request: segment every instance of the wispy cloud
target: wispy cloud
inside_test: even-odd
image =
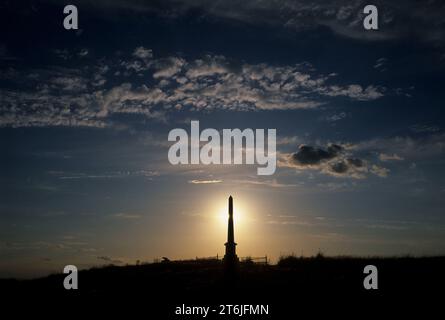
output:
[[[151,170],[137,170],[133,171],[117,171],[102,173],[78,173],[80,172],[72,173],[52,171],[48,173],[55,176],[59,179],[64,180],[91,179],[113,179],[117,178],[140,177],[145,177],[149,179],[160,175],[159,171]]]
[[[119,259],[115,259],[108,256],[98,256],[97,259],[102,260],[106,262],[115,264],[119,264],[123,263],[123,261]]]
[[[141,59],[149,59],[153,57],[153,51],[150,49],[145,48],[141,46],[136,48],[135,49],[133,53],[133,57],[134,56]]]
[[[376,0],[372,3],[379,9],[379,32],[367,32],[362,25],[364,17],[363,9],[367,3],[362,0],[335,0],[331,1],[317,0],[296,1],[292,0],[281,0],[267,1],[255,0],[210,2],[205,0],[163,0],[161,6],[158,2],[131,0],[127,1],[113,0],[114,1],[99,2],[103,9],[112,8],[123,8],[140,12],[150,11],[168,19],[172,19],[191,13],[201,12],[204,19],[224,19],[228,22],[235,21],[246,24],[253,25],[280,27],[297,32],[308,30],[313,31],[321,26],[328,27],[333,33],[337,35],[362,41],[384,41],[390,39],[406,38],[440,45],[444,45],[444,35],[443,26],[444,7],[440,1],[421,2],[413,0],[394,0],[390,2],[381,0]],[[113,10],[108,13],[113,16]],[[418,26],[413,29],[411,25]]]
[[[216,180],[189,180],[188,183],[193,184],[217,184],[223,182],[223,180],[218,180],[214,179]]]
[[[381,153],[379,155],[379,159],[382,161],[400,161],[404,160],[404,158],[400,156],[395,153],[391,154]]]
[[[378,58],[374,66],[374,69],[376,69],[380,71],[381,72],[383,72],[387,70],[386,66],[387,64],[387,59],[385,58]]]
[[[385,154],[386,155],[392,155],[393,160],[398,160],[396,158],[415,160],[423,159],[425,158],[444,154],[445,150],[445,143],[444,145],[445,134],[439,131],[427,129],[422,130],[420,135],[414,135],[383,137],[366,140],[351,145],[350,148],[357,151],[372,151]],[[387,159],[384,155],[383,159]]]
[[[249,179],[246,179],[242,180],[235,180],[231,182],[238,184],[243,184],[259,186],[263,186],[275,188],[286,188],[299,186],[299,184],[295,184],[279,183],[277,179],[267,180]]]
[[[117,213],[112,215],[114,216],[112,217],[119,219],[137,219],[141,218],[141,215],[137,214],[127,213]]]

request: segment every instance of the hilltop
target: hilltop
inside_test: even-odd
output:
[[[273,314],[289,314],[297,304],[310,305],[321,303],[332,305],[340,303],[352,302],[365,305],[394,303],[405,299],[416,299],[435,298],[445,283],[443,273],[445,265],[445,257],[425,257],[421,258],[405,257],[384,258],[326,257],[320,255],[315,257],[282,257],[276,265],[264,265],[247,262],[240,263],[236,275],[227,275],[220,260],[172,261],[137,265],[119,266],[108,266],[79,271],[79,290],[64,290],[63,285],[64,273],[32,280],[1,280],[1,287],[13,297],[30,297],[62,302],[66,301],[87,302],[95,301],[146,302],[142,306],[149,307],[152,313],[173,315],[173,311],[176,306],[184,304],[198,305],[243,304],[268,304]],[[367,290],[363,289],[364,267],[371,264],[379,269],[379,290]]]

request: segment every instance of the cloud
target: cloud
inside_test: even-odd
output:
[[[279,225],[295,225],[297,226],[310,227],[315,225],[311,222],[299,220],[297,217],[287,216],[280,216],[276,217],[272,217],[274,218],[272,220],[268,220],[265,222],[266,224]]]
[[[379,70],[381,72],[383,72],[387,70],[386,66],[387,64],[387,59],[385,58],[378,58],[373,68]]]
[[[137,219],[141,218],[141,215],[128,213],[117,213],[112,215],[114,216],[112,217],[119,219]]]
[[[177,57],[170,57],[166,59],[161,59],[161,60],[157,62],[155,67],[156,71],[153,74],[153,78],[157,79],[160,78],[168,78],[172,77],[181,71],[182,67],[184,66],[186,62],[184,59]]]
[[[323,94],[330,96],[343,96],[348,97],[356,100],[363,101],[374,100],[383,97],[383,93],[384,89],[375,87],[371,85],[365,88],[359,85],[353,84],[354,85],[349,85],[343,87],[335,85],[328,87],[330,88],[324,88],[327,90]]]
[[[398,161],[405,160],[403,159],[405,158],[401,157],[395,153],[391,154],[380,153],[379,155],[379,159],[382,161]]]
[[[81,57],[84,57],[88,55],[89,51],[88,49],[85,48],[81,49],[81,50],[78,55]]]
[[[344,182],[340,183],[334,182],[327,182],[325,183],[321,183],[317,184],[317,188],[318,187],[321,189],[329,191],[350,191],[356,189],[356,184],[354,183],[348,183]]]
[[[67,49],[55,49],[54,52],[55,55],[60,58],[64,60],[67,60],[71,58],[72,56]]]
[[[59,89],[65,91],[81,91],[86,89],[87,85],[86,81],[84,78],[75,76],[58,76],[60,77],[55,77],[50,79],[49,81],[49,85],[50,85],[52,89]]]
[[[410,130],[416,133],[434,133],[440,131],[440,127],[436,125],[430,124],[417,124],[410,127]]]
[[[370,151],[379,153],[379,159],[381,154],[390,155],[389,157],[394,158],[408,159],[412,161],[425,159],[426,158],[443,155],[445,152],[445,134],[441,132],[431,131],[423,131],[410,136],[398,136],[377,138],[363,141],[350,146],[351,149],[358,152],[366,152]],[[382,161],[389,160],[387,156],[383,156]],[[398,159],[390,159],[394,161]]]
[[[318,165],[321,161],[325,160],[329,160],[337,156],[338,153],[343,149],[341,146],[334,144],[328,146],[326,150],[319,148],[311,147],[313,146],[302,145],[299,147],[299,151],[292,155],[292,159],[295,163],[303,166],[310,165]]]
[[[153,57],[153,53],[151,49],[149,49],[145,48],[141,46],[139,47],[138,47],[134,50],[133,55],[134,56],[138,58],[143,59],[143,60],[148,59]]]
[[[190,79],[196,79],[200,78],[205,77],[228,74],[229,72],[228,68],[226,67],[226,63],[225,58],[221,56],[217,56],[213,57],[211,56],[207,56],[206,59],[198,59],[193,62],[189,67],[184,75]]]
[[[263,186],[275,188],[284,188],[300,186],[297,184],[289,184],[278,182],[277,179],[267,180],[259,180],[257,179],[253,180],[246,179],[242,180],[234,180],[230,182],[234,183],[238,185],[241,184],[245,184],[257,186]]]
[[[316,170],[325,174],[337,177],[348,177],[358,179],[366,178],[369,173],[375,174],[380,177],[386,177],[389,171],[388,169],[375,165],[371,164],[367,161],[354,156],[350,151],[343,146],[338,144],[330,144],[325,148],[304,145],[300,145],[299,149],[297,152],[289,154],[283,154],[284,160],[280,161],[279,165],[283,167],[291,167],[300,170]]]
[[[346,118],[347,116],[348,115],[344,112],[339,112],[341,113],[331,115],[326,117],[325,120],[329,122],[334,122],[339,121]]]
[[[193,184],[215,184],[220,183],[223,181],[221,180],[192,180],[188,181],[188,183]]]
[[[131,114],[146,119],[165,121],[169,114],[185,109],[191,111],[209,111],[219,110],[242,111],[279,110],[312,109],[329,103],[331,98],[344,97],[351,100],[360,101],[376,100],[384,96],[386,89],[380,86],[371,85],[364,87],[358,84],[336,84],[335,74],[320,74],[307,62],[298,64],[277,66],[264,63],[254,64],[229,61],[225,56],[206,55],[199,59],[187,59],[175,56],[154,59],[152,51],[143,47],[137,47],[129,57],[109,60],[100,59],[90,66],[91,60],[82,59],[77,70],[53,67],[42,70],[31,70],[25,74],[18,71],[10,72],[7,78],[8,85],[0,90],[0,127],[55,126],[84,126],[102,128],[115,124],[117,115]]]
[[[234,20],[238,23],[285,28],[297,32],[305,31],[314,32],[322,28],[327,28],[336,35],[363,41],[382,41],[402,38],[420,41],[442,46],[445,44],[443,15],[445,17],[445,7],[441,1],[395,0],[391,1],[375,0],[372,4],[377,6],[379,10],[379,32],[368,32],[363,27],[363,9],[368,3],[362,0],[335,0],[331,1],[319,0],[307,0],[303,1],[283,0],[264,1],[260,0],[246,0],[242,1],[230,0],[213,2],[205,0],[165,0],[161,3],[158,1],[120,0],[98,2],[95,6],[103,10],[109,8],[119,10],[110,10],[106,15],[112,15],[121,9],[132,10],[136,12],[150,12],[155,13],[164,18],[171,19],[191,14],[205,20],[224,20],[228,23]]]
[[[89,179],[114,179],[119,178],[117,179],[136,177],[142,177],[147,178],[150,180],[154,177],[161,175],[158,171],[150,170],[143,170],[127,171],[117,171],[101,173],[88,173],[78,172],[74,173],[58,172],[49,172],[53,175],[62,180],[66,180]]]
[[[42,250],[49,251],[47,250],[64,251],[72,251],[76,252],[83,251],[88,244],[87,242],[77,241],[67,241],[65,240],[61,242],[37,241],[31,241],[9,242],[0,242],[0,247],[5,247],[1,249],[12,250]]]
[[[280,145],[285,146],[292,146],[294,147],[302,143],[302,138],[301,138],[297,136],[278,136],[277,139],[276,144],[280,146]]]
[[[387,177],[388,174],[390,170],[386,168],[378,166],[379,165],[372,165],[370,171],[376,175],[380,177]]]
[[[389,175],[391,170],[374,161],[380,161],[384,163],[399,162],[408,159],[412,161],[420,162],[425,160],[438,159],[445,154],[445,134],[436,131],[436,130],[431,131],[427,131],[415,136],[400,136],[381,138],[366,140],[356,143],[351,143],[338,145],[332,144],[328,145],[324,148],[307,145],[301,145],[297,151],[293,153],[280,153],[280,157],[277,164],[281,167],[286,167],[295,168],[299,170],[311,170],[318,171],[324,174],[339,177],[365,178],[371,174],[384,178]],[[415,162],[411,162],[409,169],[415,169],[417,166]],[[333,149],[332,146],[338,146]]]
[[[114,259],[108,256],[98,256],[97,259],[102,260],[106,262],[115,264],[119,264],[123,263],[123,261],[118,259]]]

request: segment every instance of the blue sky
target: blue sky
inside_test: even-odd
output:
[[[445,221],[443,214],[445,187],[444,155],[445,147],[443,93],[445,60],[444,5],[435,0],[422,5],[415,1],[378,2],[380,30],[367,32],[361,28],[363,1],[215,1],[170,1],[76,1],[79,12],[79,31],[62,29],[63,5],[57,1],[7,2],[1,6],[0,72],[0,188],[0,275],[27,277],[60,271],[66,263],[86,267],[110,263],[120,264],[151,260],[158,257],[185,258],[222,254],[225,231],[223,212],[229,193],[235,197],[235,221],[239,255],[249,255],[314,254],[320,250],[327,254],[376,255],[425,255],[445,253]],[[256,166],[172,166],[167,160],[169,130],[176,128],[190,129],[190,120],[199,120],[202,128],[277,128],[278,171],[272,176],[256,176]]]

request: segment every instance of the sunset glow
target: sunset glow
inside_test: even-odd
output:
[[[0,277],[28,277],[49,274],[72,262],[81,268],[113,264],[196,258],[224,254],[227,239],[228,197],[233,195],[235,252],[240,256],[267,256],[275,261],[284,253],[311,256],[321,250],[328,255],[436,255],[445,253],[445,147],[444,68],[443,1],[381,1],[380,30],[363,30],[363,1],[210,1],[180,0],[146,1],[134,0],[78,1],[79,29],[64,29],[64,5],[49,0],[7,1],[1,8],[2,36],[0,50]]]

